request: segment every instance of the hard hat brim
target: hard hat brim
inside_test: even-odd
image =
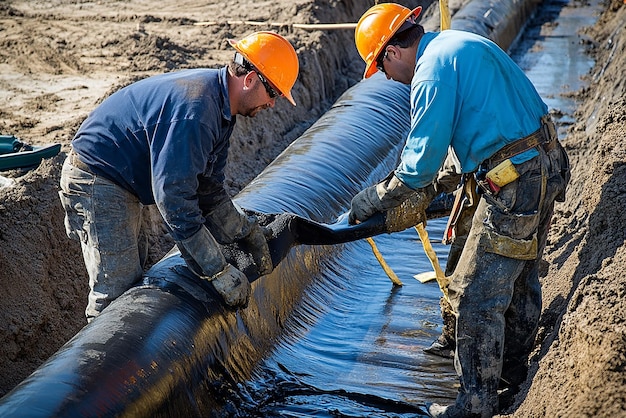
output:
[[[294,106],[296,106],[296,103],[292,96],[291,91],[290,91],[286,94],[284,94],[284,97]]]

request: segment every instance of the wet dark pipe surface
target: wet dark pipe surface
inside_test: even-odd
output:
[[[423,285],[413,280],[411,275],[431,269],[413,230],[376,237],[377,244],[406,286],[393,288],[364,241],[332,246],[295,245],[272,274],[253,282],[254,295],[248,308],[237,313],[224,309],[210,286],[191,277],[176,252],[159,263],[146,275],[146,284],[126,293],[13,391],[0,400],[0,416],[399,416],[418,413],[423,401],[449,401],[454,397],[456,379],[450,361],[427,356],[420,350],[437,336],[440,321],[438,305],[439,291],[434,283]],[[330,224],[346,210],[353,194],[384,177],[394,166],[408,122],[408,89],[378,76],[349,90],[335,106],[235,198],[246,209],[268,213],[288,212]],[[442,220],[430,222],[428,230],[435,241],[442,235]],[[443,265],[447,249],[435,245]],[[385,101],[389,97],[397,98],[397,104]]]

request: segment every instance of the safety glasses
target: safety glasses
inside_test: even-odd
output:
[[[269,95],[270,99],[274,99],[283,95],[274,89],[260,72],[238,52],[235,52],[234,62],[241,65],[248,71],[254,71],[263,85]]]
[[[261,82],[265,88],[271,100],[272,99],[282,96],[282,94],[281,94],[275,90],[261,74],[260,72],[256,71],[258,77]]]
[[[376,68],[381,72],[384,74],[386,74],[384,67],[384,62],[386,59],[388,55],[388,52],[386,48],[384,54],[380,55],[376,61]]]

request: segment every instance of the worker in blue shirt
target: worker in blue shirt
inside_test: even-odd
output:
[[[377,212],[385,212],[417,196],[414,207],[419,216],[411,215],[418,223],[425,220],[424,211],[433,196],[445,190],[450,181],[440,181],[444,161],[451,160],[461,180],[456,207],[451,213],[446,239],[454,241],[455,223],[467,200],[473,200],[473,215],[460,253],[451,274],[447,294],[456,319],[455,367],[460,381],[460,389],[455,403],[446,407],[430,403],[428,413],[434,417],[491,417],[499,412],[511,398],[498,397],[498,392],[511,395],[526,378],[528,358],[534,342],[541,310],[541,291],[538,275],[538,265],[544,249],[555,200],[562,201],[569,176],[569,163],[543,102],[530,81],[508,55],[492,42],[475,34],[452,30],[429,34],[416,22],[422,7],[411,10],[393,2],[372,6],[359,20],[355,33],[356,46],[366,64],[365,79],[380,70],[391,80],[411,85],[411,125],[398,166],[388,177],[353,196],[349,217],[351,223],[364,221]]]
[[[219,245],[245,241],[260,274],[268,274],[273,267],[264,234],[255,217],[249,216],[232,202],[223,185],[230,138],[238,115],[253,117],[262,110],[273,107],[278,97],[284,97],[295,106],[291,90],[297,78],[299,68],[298,57],[292,45],[283,36],[262,30],[237,41],[229,41],[236,51],[232,62],[224,68],[183,70],[146,78],[117,91],[101,103],[81,125],[71,144],[72,148],[62,168],[60,198],[66,213],[65,224],[68,237],[80,240],[89,278],[90,291],[86,311],[88,323],[99,315],[103,309],[141,278],[147,251],[146,242],[140,238],[142,206],[155,204],[189,268],[200,277],[210,281],[229,306],[237,307],[246,306],[251,287],[245,275],[225,260]]]

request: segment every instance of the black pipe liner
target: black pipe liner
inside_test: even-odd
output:
[[[237,384],[249,378],[252,370],[286,330],[285,323],[323,266],[323,260],[342,250],[344,245],[300,245],[309,239],[305,228],[324,228],[329,236],[319,235],[319,243],[335,240],[333,228],[346,231],[341,223],[332,225],[348,208],[351,197],[363,188],[380,180],[396,166],[409,124],[408,87],[388,80],[379,74],[348,89],[324,116],[292,144],[235,198],[242,207],[255,212],[268,214],[269,225],[297,220],[287,236],[273,242],[275,271],[257,280],[253,271],[245,271],[253,282],[253,294],[247,308],[235,312],[224,307],[211,285],[191,275],[175,248],[144,275],[142,283],[123,294],[26,379],[0,400],[0,417],[119,417],[225,416],[236,413],[236,406],[229,399],[237,398]],[[538,1],[473,1],[454,16],[452,28],[472,31],[491,38],[507,49],[515,37],[515,30],[521,27]],[[230,261],[240,266],[250,264],[249,260],[240,260],[240,250],[224,247]],[[284,219],[276,213],[290,213]]]

